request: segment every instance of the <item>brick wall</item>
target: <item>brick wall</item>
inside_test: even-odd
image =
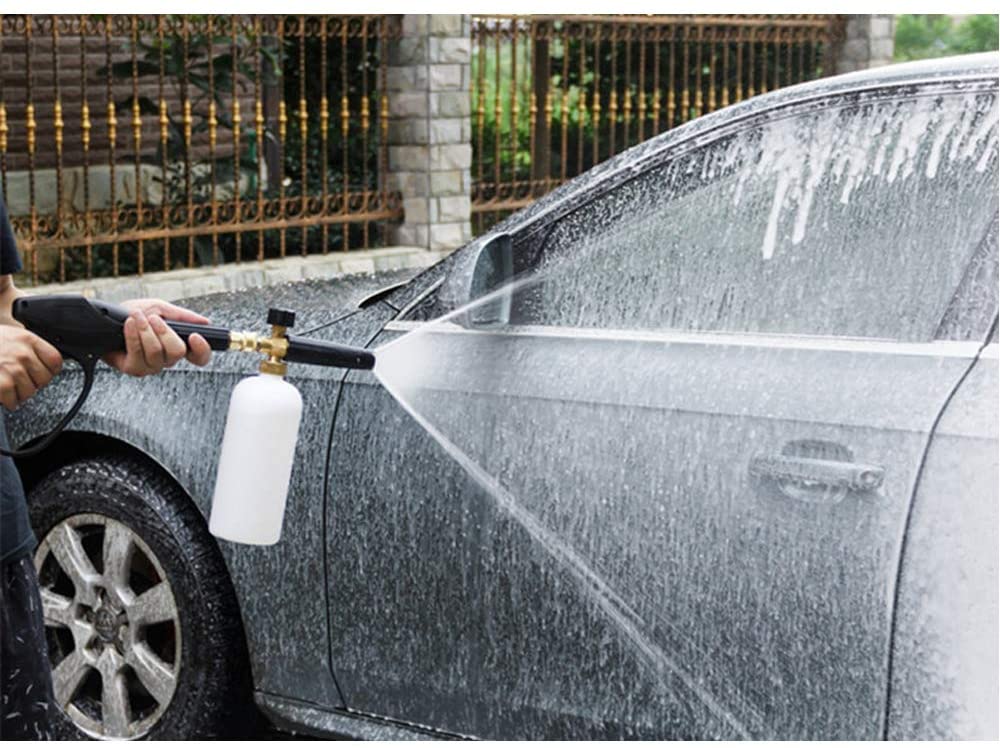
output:
[[[396,230],[396,243],[427,247],[433,250],[455,248],[471,239],[470,209],[471,168],[470,69],[471,47],[469,15],[404,15],[402,37],[390,51],[390,63],[387,78],[390,111],[389,134],[389,165],[393,188],[401,191],[406,221]]]
[[[893,15],[866,14],[850,16],[845,31],[845,38],[838,57],[836,72],[843,73],[891,64],[893,59],[895,19]]]

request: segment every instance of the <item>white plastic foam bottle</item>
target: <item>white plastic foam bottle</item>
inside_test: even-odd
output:
[[[232,392],[222,445],[209,525],[211,534],[224,539],[252,545],[273,545],[280,539],[303,404],[299,390],[283,379],[285,364],[272,358],[261,365],[261,373],[240,381]]]

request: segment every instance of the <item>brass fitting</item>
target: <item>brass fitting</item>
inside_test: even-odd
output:
[[[273,325],[271,337],[261,336],[252,332],[230,332],[230,339],[229,350],[264,353],[267,357],[260,365],[260,372],[284,376],[287,371],[287,365],[282,361],[288,350],[288,343],[285,326]]]

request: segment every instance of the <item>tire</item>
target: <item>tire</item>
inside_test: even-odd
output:
[[[132,457],[99,456],[64,465],[35,486],[29,496],[30,518],[40,544],[34,556],[43,598],[55,694],[54,729],[58,738],[121,738],[182,739],[244,736],[256,727],[248,654],[236,599],[224,562],[201,514],[176,484],[156,469]]]

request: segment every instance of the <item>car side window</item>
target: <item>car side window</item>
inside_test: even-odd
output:
[[[934,340],[997,210],[997,98],[994,84],[983,83],[978,91],[937,84],[916,90],[861,94],[801,106],[797,111],[750,123],[679,153],[564,218],[553,227],[543,246],[535,283],[527,284],[513,295],[510,323],[615,329],[659,329],[846,336],[915,341]],[[983,317],[969,313],[948,335],[981,340],[996,309]],[[978,273],[997,274],[986,262]]]

